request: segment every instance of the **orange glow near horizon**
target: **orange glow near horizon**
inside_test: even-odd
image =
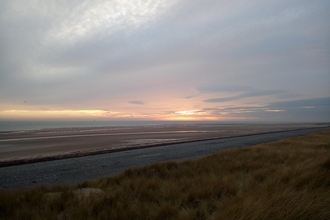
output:
[[[157,118],[154,120],[167,121],[212,121],[221,120],[217,117],[188,117],[180,116],[182,117],[178,116],[170,116],[168,117],[164,116],[166,117]]]
[[[202,111],[196,110],[187,110],[185,111],[179,111],[175,112],[175,114],[184,115],[204,115],[207,113]]]
[[[0,112],[0,119],[11,120],[18,120],[20,119],[25,120],[30,119],[34,120],[39,119],[116,119],[149,120],[165,120],[186,121],[219,120],[221,118],[214,116],[210,115],[205,112],[197,110],[190,110],[178,111],[173,113],[163,114],[153,114],[155,113],[148,114],[130,113],[117,111],[97,110],[5,110]]]
[[[73,118],[71,119],[90,117],[102,117],[102,115],[106,113],[110,113],[102,110],[6,110],[4,111],[0,111],[0,119],[46,119],[52,118],[56,119],[61,118]]]

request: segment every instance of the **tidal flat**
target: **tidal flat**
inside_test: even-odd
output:
[[[85,156],[141,148],[172,144],[224,138],[266,133],[312,128],[324,127],[329,126],[324,124],[195,124],[182,124],[178,125],[174,124],[172,125],[129,126],[121,127],[95,127],[73,128],[57,128],[22,131],[0,132],[0,167],[14,165],[44,161]]]

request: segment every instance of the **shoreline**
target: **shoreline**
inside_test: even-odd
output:
[[[174,130],[172,126],[167,126],[165,129],[164,126],[158,127],[158,134],[166,134],[170,137],[175,132],[179,132],[181,138],[175,139],[158,139],[161,141],[152,141],[145,143],[136,143],[137,140],[158,140],[153,138],[157,132],[146,132],[148,135],[143,136],[144,139],[138,138],[132,139],[132,142],[119,145],[97,148],[90,147],[86,149],[78,149],[70,151],[66,150],[56,153],[48,153],[41,154],[36,152],[36,154],[31,156],[9,158],[0,160],[0,167],[5,167],[49,161],[81,157],[125,151],[137,149],[149,148],[170,145],[204,141],[240,137],[275,133],[311,129],[325,129],[330,127],[328,124],[322,126],[313,124],[304,124],[306,126],[294,127],[279,125],[280,127],[275,129],[270,127],[275,125],[250,125],[246,128],[247,124],[242,126],[250,131],[249,132],[235,131],[225,135],[214,132],[214,136],[208,134],[213,133],[210,130],[204,131],[201,125],[198,125],[199,131],[192,131],[191,127],[196,129],[196,125],[190,126],[190,130],[186,131],[187,130],[182,131],[176,125]],[[92,133],[86,134],[94,137],[93,134],[97,136],[99,135],[107,137],[116,137],[120,134],[127,138],[133,135],[138,135],[142,133],[137,132],[129,133],[131,128],[126,128],[120,129],[111,129],[111,131],[126,130],[124,133]],[[26,141],[32,141],[28,139],[38,138],[43,139],[63,139],[62,136],[42,136],[34,135],[34,138],[25,137]],[[251,132],[251,128],[255,128],[257,126],[261,126],[264,131]],[[14,141],[7,138],[0,138],[0,147],[2,142],[9,142]],[[74,139],[78,137],[72,134],[68,134],[64,138],[69,138]],[[191,135],[187,135],[189,132],[201,137],[195,137]],[[228,132],[228,125],[222,125],[219,127],[224,128],[225,126]],[[136,130],[140,128],[145,126],[140,126],[132,129]],[[24,142],[24,137],[18,140],[19,141]],[[110,130],[104,129],[108,132]],[[83,136],[85,134],[78,134]],[[41,149],[42,145],[38,147]],[[151,127],[157,127],[156,125]],[[60,131],[62,129],[56,129]],[[204,133],[204,135],[200,135]]]

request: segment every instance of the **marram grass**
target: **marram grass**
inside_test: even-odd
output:
[[[328,130],[306,136],[288,139],[271,143],[258,145],[253,147],[226,150],[197,160],[191,160],[179,163],[175,162],[159,163],[140,168],[130,169],[116,176],[83,183],[74,187],[62,186],[42,187],[9,191],[0,191],[0,219],[147,219],[179,219],[183,220],[200,219],[286,219],[315,220],[330,219],[330,130]]]

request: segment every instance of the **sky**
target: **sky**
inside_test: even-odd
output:
[[[72,119],[77,120],[200,120],[278,122],[330,122],[330,1],[320,0],[184,0],[73,0],[69,1],[59,0],[0,0],[0,120]]]

